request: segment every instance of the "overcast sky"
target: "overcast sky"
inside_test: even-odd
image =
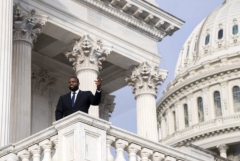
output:
[[[163,91],[171,80],[173,80],[175,68],[180,50],[188,37],[196,26],[215,9],[219,6],[221,6],[224,0],[156,0],[160,8],[173,15],[185,21],[186,22],[179,31],[175,32],[173,36],[164,38],[162,42],[159,42],[158,49],[159,53],[162,57],[160,67],[161,68],[169,71],[168,77],[162,86],[159,87],[158,97],[156,101],[161,97]],[[132,132],[136,133],[136,105],[134,97],[132,93],[132,88],[128,86],[121,89],[112,94],[116,96],[115,101],[116,104],[115,109],[110,120],[114,126],[116,126]]]

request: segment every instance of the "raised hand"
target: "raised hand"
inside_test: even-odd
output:
[[[98,77],[96,81],[95,79],[95,83],[97,87],[97,90],[100,90],[101,89],[102,79],[103,78]]]

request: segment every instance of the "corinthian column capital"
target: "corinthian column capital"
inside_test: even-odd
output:
[[[159,69],[158,68],[157,66],[153,66],[148,64],[147,62],[144,62],[139,65],[135,67],[132,68],[132,72],[130,76],[125,77],[125,80],[128,84],[129,85],[133,87],[133,93],[137,95],[149,93],[150,94],[152,94],[156,96],[158,88],[157,87],[166,79],[167,75],[167,71]]]
[[[27,41],[27,42],[32,44],[34,40],[35,42],[37,38],[37,35],[41,33],[42,29],[44,26],[46,22],[47,18],[46,16],[40,16],[36,15],[35,10],[27,11],[17,5],[14,5],[13,14],[13,40],[15,41],[20,40]]]
[[[99,111],[100,117],[101,118],[105,120],[109,121],[109,117],[111,117],[111,113],[114,111],[115,105],[114,101],[115,97],[114,95],[110,95],[107,93],[103,92],[102,94],[101,101],[99,105],[100,113]]]
[[[102,69],[102,64],[101,62],[106,60],[111,51],[111,48],[104,46],[101,40],[95,41],[88,35],[84,35],[81,39],[74,42],[73,45],[73,50],[68,52],[65,52],[65,56],[69,59],[69,61],[73,63],[74,69],[77,73],[77,71],[87,69],[94,70],[98,72]]]

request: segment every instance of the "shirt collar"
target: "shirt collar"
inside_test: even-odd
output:
[[[79,91],[79,89],[75,91],[76,96],[77,95]],[[72,95],[74,91],[71,91],[71,93]]]

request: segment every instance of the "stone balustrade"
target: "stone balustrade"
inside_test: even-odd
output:
[[[111,125],[111,123],[101,119],[93,117],[81,112],[77,112],[52,124],[54,125],[38,133],[18,142],[1,148],[0,151],[0,161],[73,161],[71,160],[83,161],[87,160],[92,161],[137,161],[137,159],[140,161],[204,161],[199,157],[193,156],[157,142],[150,141],[137,135]],[[110,148],[115,148],[116,153],[112,154]],[[125,150],[129,157],[124,156]]]
[[[200,139],[200,137],[210,136],[218,133],[221,132],[233,130],[234,131],[240,130],[239,124],[240,122],[239,117],[240,119],[240,114],[238,113],[234,115],[233,115],[215,118],[216,119],[211,120],[188,127],[182,130],[176,132],[162,139],[162,142],[169,145],[173,145],[177,143],[179,143],[185,139],[188,138],[189,141],[193,141],[197,139]]]

